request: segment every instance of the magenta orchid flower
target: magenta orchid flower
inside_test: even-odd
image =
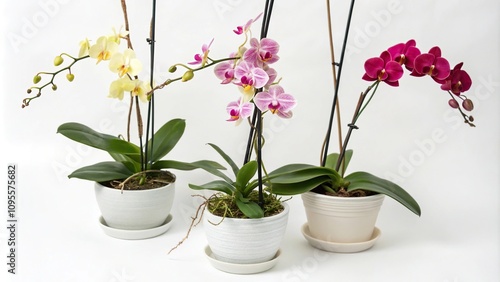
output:
[[[453,70],[450,71],[450,75],[446,78],[444,83],[441,85],[441,89],[447,91],[451,91],[454,95],[459,95],[463,92],[469,90],[472,84],[472,80],[466,71],[460,69],[464,63],[460,63],[455,66]]]
[[[246,91],[252,88],[260,88],[266,85],[269,79],[268,74],[261,68],[255,66],[245,61],[241,61],[236,67],[234,72],[234,76],[237,81],[239,81],[235,84],[242,86]]]
[[[411,75],[416,76],[422,76],[429,75],[437,82],[441,84],[445,82],[443,81],[449,76],[450,72],[450,64],[445,58],[441,57],[441,52],[440,48],[436,46],[430,49],[428,53],[418,55],[415,59],[414,65],[414,69]]]
[[[262,67],[266,64],[271,64],[279,60],[279,56],[277,54],[279,50],[279,44],[275,41],[268,38],[264,38],[260,41],[253,37],[250,41],[251,48],[250,48],[244,53],[243,58],[244,60],[252,63],[257,66]]]
[[[364,67],[366,72],[362,78],[363,79],[369,81],[383,81],[392,86],[399,86],[398,80],[403,76],[403,70],[400,64],[392,60],[392,57],[389,51],[385,51],[378,57],[370,58],[365,62]]]
[[[201,50],[202,48],[202,52],[203,53],[194,55],[194,57],[195,61],[187,63],[193,65],[197,64],[201,64],[201,66],[203,66],[207,63],[209,50],[214,40],[213,38],[207,46],[207,44],[203,44]]]
[[[388,48],[388,51],[391,55],[393,60],[397,62],[401,65],[405,65],[408,70],[413,71],[414,67],[414,61],[417,56],[421,54],[420,50],[416,46],[416,41],[412,39],[405,43],[400,43]]]
[[[252,19],[248,21],[247,22],[244,26],[239,26],[234,30],[233,30],[236,34],[240,35],[245,33],[250,29],[251,25],[255,22],[261,17],[262,13],[260,13],[256,18],[252,20]]]
[[[268,111],[279,116],[283,118],[291,118],[292,114],[291,110],[295,107],[296,103],[295,99],[292,95],[285,93],[283,88],[278,85],[273,85],[266,91],[257,93],[254,98],[254,102],[257,107],[263,112]]]
[[[243,102],[240,98],[240,100],[232,102],[229,103],[226,109],[230,117],[227,121],[235,121],[240,122],[244,119],[248,118],[252,113],[254,108],[254,104],[249,102]]]

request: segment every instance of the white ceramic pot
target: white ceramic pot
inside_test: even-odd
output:
[[[175,194],[175,181],[165,186],[153,189],[145,190],[123,190],[106,187],[98,183],[95,183],[95,193],[98,205],[106,225],[112,228],[124,230],[144,230],[154,228],[164,224],[171,211]]]
[[[286,203],[282,203],[285,209],[279,214],[273,216],[256,219],[224,218],[211,214],[207,209],[204,214],[204,228],[206,232],[207,240],[213,256],[220,261],[236,264],[253,264],[265,262],[274,258],[278,252],[285,233],[288,220],[289,207]]]
[[[374,233],[376,220],[381,206],[384,199],[384,195],[380,194],[364,197],[341,197],[329,196],[312,192],[307,192],[301,195],[303,202],[307,218],[310,235],[316,239],[329,242],[344,243],[354,243],[369,241]]]

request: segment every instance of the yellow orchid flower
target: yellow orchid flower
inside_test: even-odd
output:
[[[151,87],[149,83],[147,82],[142,81],[138,79],[135,80],[133,80],[132,83],[134,83],[134,87],[131,91],[132,96],[138,96],[141,101],[143,102],[147,102],[148,100],[147,92],[151,91]]]
[[[90,44],[88,38],[85,39],[80,42],[79,58],[89,55]]]
[[[127,91],[133,91],[135,87],[135,83],[127,77],[123,77],[116,80],[111,83],[108,97],[111,98],[116,98],[120,100],[122,100],[124,96],[124,92]]]
[[[92,58],[97,59],[97,63],[98,63],[103,60],[108,60],[117,52],[118,48],[118,44],[112,40],[108,39],[106,36],[102,36],[97,39],[97,40],[96,44],[92,45],[89,50],[89,56]]]
[[[130,76],[134,76],[138,74],[142,69],[142,63],[136,57],[135,52],[131,49],[126,49],[123,54],[121,53],[116,53],[111,57],[109,65],[109,69],[113,72],[117,73],[121,77],[128,73]]]
[[[123,25],[119,30],[117,33],[116,30],[114,27],[112,28],[113,32],[113,34],[109,36],[108,35],[108,39],[113,41],[118,44],[120,44],[120,41],[121,39],[126,37],[129,33],[129,32],[125,30],[123,32]]]

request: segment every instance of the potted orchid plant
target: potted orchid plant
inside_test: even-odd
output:
[[[279,253],[279,248],[286,229],[289,206],[271,191],[265,190],[264,183],[267,174],[263,163],[262,148],[264,141],[262,134],[263,120],[266,115],[273,115],[279,118],[292,118],[292,110],[296,105],[296,99],[286,92],[280,84],[281,80],[272,65],[279,60],[279,43],[266,36],[272,9],[272,1],[266,1],[265,12],[235,29],[234,33],[243,38],[241,43],[227,59],[214,60],[209,55],[211,43],[202,47],[203,53],[195,56],[195,62],[201,65],[217,63],[214,69],[215,74],[222,84],[235,86],[241,94],[236,101],[227,104],[228,122],[239,125],[248,120],[250,130],[245,157],[241,166],[215,144],[208,143],[230,167],[233,177],[214,169],[210,172],[220,179],[203,184],[188,184],[193,190],[205,190],[213,192],[209,198],[203,196],[204,200],[199,207],[185,238],[169,252],[175,250],[189,235],[190,230],[203,219],[208,243],[205,251],[214,266],[224,271],[236,273],[250,273],[264,271],[273,266]],[[253,38],[251,30],[252,24],[263,17],[261,39]],[[249,264],[265,265],[263,268],[248,268]],[[192,68],[185,66],[188,74]],[[255,160],[251,157],[255,152]]]
[[[115,31],[111,35],[98,37],[95,41],[83,40],[80,44],[80,50],[77,57],[64,52],[54,58],[54,64],[58,69],[52,72],[38,72],[33,79],[34,84],[27,91],[31,96],[23,100],[23,108],[28,106],[48,89],[57,90],[60,76],[64,75],[68,82],[72,82],[75,78],[73,65],[85,61],[90,61],[99,66],[106,64],[108,69],[116,75],[116,79],[109,84],[108,97],[122,100],[127,96],[130,102],[125,137],[98,132],[83,124],[71,122],[60,125],[57,132],[74,141],[109,153],[112,160],[98,163],[80,168],[70,174],[68,178],[77,178],[95,182],[95,192],[102,215],[100,222],[107,235],[125,239],[140,239],[159,235],[166,231],[172,218],[170,212],[174,197],[175,176],[168,169],[189,170],[200,168],[210,170],[225,169],[220,165],[211,161],[183,162],[163,159],[176,145],[182,136],[186,126],[186,121],[177,117],[165,123],[155,131],[154,124],[154,92],[159,88],[153,88],[153,66],[150,71],[151,76],[149,82],[138,77],[144,65],[136,56],[130,37],[126,1],[121,0],[126,30]],[[131,141],[131,126],[135,110],[138,145]],[[152,54],[154,54],[155,41],[154,20],[148,40]],[[144,125],[141,102],[147,105],[146,123]],[[169,83],[176,81],[187,81],[187,74],[170,80]],[[154,55],[150,66],[154,65]],[[153,20],[156,14],[153,7]]]
[[[466,113],[473,110],[473,103],[463,93],[470,89],[472,81],[467,72],[462,69],[463,63],[459,63],[452,68],[448,60],[442,56],[439,46],[432,47],[427,53],[420,50],[413,39],[393,45],[376,57],[368,59],[364,65],[365,73],[361,79],[372,82],[360,95],[351,121],[348,125],[348,130],[340,146],[340,153],[328,154],[328,143],[335,109],[338,109],[337,98],[342,65],[354,1],[352,1],[340,63],[331,62],[339,68],[334,70],[335,91],[329,127],[322,153],[322,161],[319,166],[304,164],[289,164],[270,172],[267,179],[266,184],[272,192],[281,195],[294,195],[301,194],[305,208],[308,222],[302,227],[303,234],[310,244],[323,250],[337,252],[356,252],[371,248],[381,232],[375,227],[378,211],[386,195],[397,201],[417,215],[421,214],[420,206],[412,196],[397,184],[369,173],[361,171],[345,174],[353,153],[347,146],[353,130],[358,129],[356,123],[382,84],[397,88],[405,68],[411,77],[431,77],[449,96],[448,104],[463,117],[464,123],[473,127],[474,118]],[[339,127],[339,137],[341,132]]]

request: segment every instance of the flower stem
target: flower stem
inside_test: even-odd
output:
[[[357,120],[368,104],[376,91],[377,88],[380,81],[375,81],[372,85],[368,86],[364,92],[360,94],[356,108],[354,112],[352,120],[350,124],[348,124],[349,128],[343,143],[342,148],[338,157],[335,170],[339,171],[341,165],[344,163],[346,149],[351,135],[353,130],[358,128],[356,125]],[[366,97],[373,87],[375,87],[373,92],[368,101],[364,103]],[[342,171],[342,177],[345,172],[345,168]]]
[[[323,150],[323,157],[321,165],[325,165],[328,154],[328,150],[331,133],[333,125],[333,118],[334,120],[336,106],[338,102],[338,92],[340,84],[340,80],[342,72],[342,68],[345,54],[350,27],[354,6],[355,0],[351,0],[351,3],[346,26],[340,60],[338,66],[337,82],[335,86],[334,96],[332,104],[332,108],[330,114],[329,122],[325,139],[325,142]],[[342,147],[342,150],[345,151],[345,147]]]
[[[184,64],[176,64],[172,66],[181,66],[193,72],[196,72],[213,66],[217,64],[225,61],[236,60],[240,59],[240,57],[227,57],[229,58],[225,58],[216,60],[211,60],[211,62],[197,68],[192,68]],[[166,80],[162,83],[156,86],[150,90],[147,94],[148,97],[150,97],[154,91],[161,89],[170,84],[176,81],[178,81],[182,79],[182,75],[178,77],[173,79],[168,79]]]

